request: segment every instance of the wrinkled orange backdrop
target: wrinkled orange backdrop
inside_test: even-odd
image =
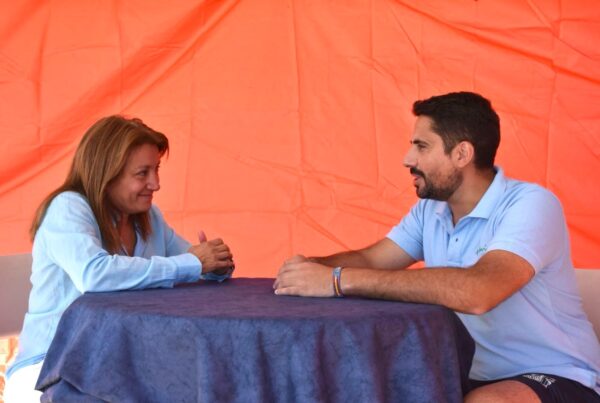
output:
[[[456,0],[351,1],[271,0],[220,1],[158,0],[14,1],[1,6],[0,30],[0,255],[30,251],[27,229],[35,209],[44,196],[62,182],[76,146],[85,129],[101,116],[118,113],[136,116],[170,136],[172,151],[162,168],[162,189],[155,199],[172,226],[192,242],[201,228],[211,237],[222,236],[235,253],[239,276],[274,276],[282,260],[294,253],[327,254],[346,248],[358,248],[383,237],[417,199],[409,176],[401,164],[413,123],[410,108],[414,100],[449,91],[472,90],[490,98],[501,117],[503,138],[497,161],[510,176],[546,185],[562,200],[571,233],[574,261],[578,267],[600,267],[600,179],[600,9],[596,0]]]

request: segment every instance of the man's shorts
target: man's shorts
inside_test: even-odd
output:
[[[553,375],[532,373],[528,373],[508,378],[489,381],[470,380],[471,385],[471,389],[502,381],[512,380],[522,383],[530,387],[537,395],[542,403],[571,403],[575,402],[582,403],[600,403],[600,396],[593,390],[573,380]]]

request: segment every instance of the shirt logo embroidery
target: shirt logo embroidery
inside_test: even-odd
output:
[[[479,255],[487,251],[487,247],[480,247],[475,251],[476,255]]]
[[[553,384],[556,380],[553,378],[540,374],[525,374],[523,376],[539,383],[546,388],[547,388]]]

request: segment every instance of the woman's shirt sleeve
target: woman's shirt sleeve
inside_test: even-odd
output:
[[[181,240],[175,241],[169,247],[173,253],[169,255],[155,255],[147,257],[135,256],[131,257],[108,253],[102,246],[100,231],[92,211],[85,198],[74,192],[64,192],[55,197],[48,209],[36,236],[36,242],[41,242],[50,261],[59,266],[65,271],[80,292],[92,292],[163,287],[171,287],[178,282],[193,282],[198,280],[201,270],[198,258],[188,253],[176,253],[177,247],[182,248]]]

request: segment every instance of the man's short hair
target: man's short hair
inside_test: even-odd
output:
[[[450,153],[453,148],[460,142],[467,141],[473,145],[475,152],[475,166],[480,170],[493,169],[495,156],[500,140],[499,117],[493,109],[489,100],[476,93],[468,92],[455,92],[437,96],[423,100],[415,101],[412,111],[415,116],[426,116],[432,119],[432,130],[442,137],[446,154]]]

